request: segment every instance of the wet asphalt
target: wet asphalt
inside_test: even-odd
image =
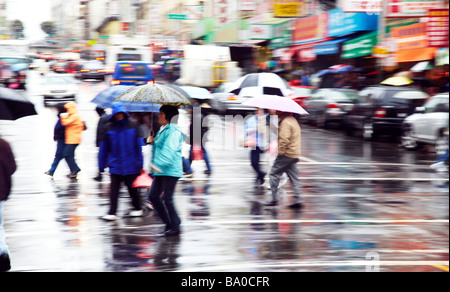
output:
[[[194,161],[195,177],[179,181],[176,191],[176,206],[182,220],[182,236],[173,238],[157,237],[163,227],[157,215],[148,210],[143,218],[130,218],[126,216],[131,206],[125,187],[122,188],[118,214],[122,219],[111,223],[100,219],[108,210],[109,177],[105,175],[102,183],[93,180],[97,173],[95,133],[98,117],[90,100],[108,85],[104,83],[82,82],[78,100],[82,118],[87,122],[88,128],[77,151],[76,158],[82,170],[77,180],[66,178],[69,171],[65,161],[61,163],[53,180],[43,174],[51,165],[56,146],[52,139],[56,118],[54,109],[43,107],[42,97],[39,93],[39,75],[31,75],[27,95],[36,105],[39,115],[12,122],[0,121],[0,134],[12,144],[18,165],[11,197],[4,207],[5,227],[12,260],[12,271],[77,271],[138,272],[161,271],[193,272],[352,271],[414,271],[427,272],[448,271],[449,251],[449,202],[448,173],[440,174],[428,168],[435,158],[431,151],[407,152],[389,139],[373,142],[366,142],[357,137],[348,137],[338,129],[324,130],[302,124],[302,156],[299,164],[304,207],[301,211],[286,208],[293,194],[289,182],[281,191],[281,205],[274,208],[265,208],[260,203],[270,198],[270,191],[253,183],[256,177],[250,165],[248,150],[231,145],[241,145],[240,129],[218,117],[208,147],[214,171],[211,176],[204,175],[205,166],[202,161]],[[182,118],[180,124],[186,129],[187,122]],[[143,189],[140,194],[145,198],[147,193]],[[150,150],[145,148],[146,161]]]

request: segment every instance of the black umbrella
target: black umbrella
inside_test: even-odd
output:
[[[9,89],[0,87],[0,120],[16,120],[23,117],[37,114],[34,105],[22,94],[14,90]]]

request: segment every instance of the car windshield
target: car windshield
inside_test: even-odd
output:
[[[119,70],[119,74],[122,75],[144,76],[147,75],[147,65],[141,64],[134,64],[132,65],[122,65]]]
[[[336,101],[346,101],[353,102],[358,100],[359,98],[357,91],[330,91],[330,95],[329,96],[331,100]]]
[[[293,93],[296,95],[306,96],[310,96],[312,93],[312,89],[308,88],[291,87],[290,89],[295,92]]]
[[[101,69],[103,68],[103,64],[99,62],[91,62],[87,63],[83,65],[83,69],[87,69],[92,70]]]
[[[73,83],[70,79],[63,77],[50,77],[46,79],[45,82],[46,85],[69,85]]]
[[[405,91],[401,92],[393,90],[388,90],[390,91],[386,91],[385,101],[386,105],[392,105],[415,106],[419,106],[423,105],[428,96],[424,93],[420,91]]]

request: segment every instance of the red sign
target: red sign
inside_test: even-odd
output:
[[[449,47],[449,30],[448,32],[449,24],[449,9],[430,9],[428,14],[429,20],[427,23],[427,30],[428,42],[430,47]]]
[[[122,32],[128,32],[130,29],[130,23],[128,22],[122,22]]]
[[[307,62],[316,60],[316,56],[314,48],[306,48],[308,49],[303,49],[298,52],[297,59],[298,62]]]

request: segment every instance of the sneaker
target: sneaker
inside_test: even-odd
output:
[[[119,217],[115,215],[112,215],[108,214],[101,217],[101,219],[108,221],[115,221],[119,219]]]
[[[205,173],[203,174],[210,175],[212,174],[212,171],[209,170],[207,170],[203,172]]]
[[[45,174],[51,177],[52,178],[53,178],[53,174],[49,173],[51,172],[46,171]]]
[[[184,178],[192,178],[195,174],[195,172],[191,172],[193,173],[188,173],[184,174]]]
[[[134,210],[130,212],[129,215],[131,217],[142,217],[144,213],[143,210]]]
[[[72,179],[77,179],[77,176],[78,172],[74,172],[68,175],[68,177]]]
[[[154,208],[152,204],[148,201],[145,201],[144,203],[144,207],[151,211],[155,209]]]
[[[94,178],[92,178],[96,181],[101,182],[102,180],[102,174],[100,173]]]
[[[6,272],[10,270],[11,268],[9,255],[6,253],[0,255],[0,272]]]

